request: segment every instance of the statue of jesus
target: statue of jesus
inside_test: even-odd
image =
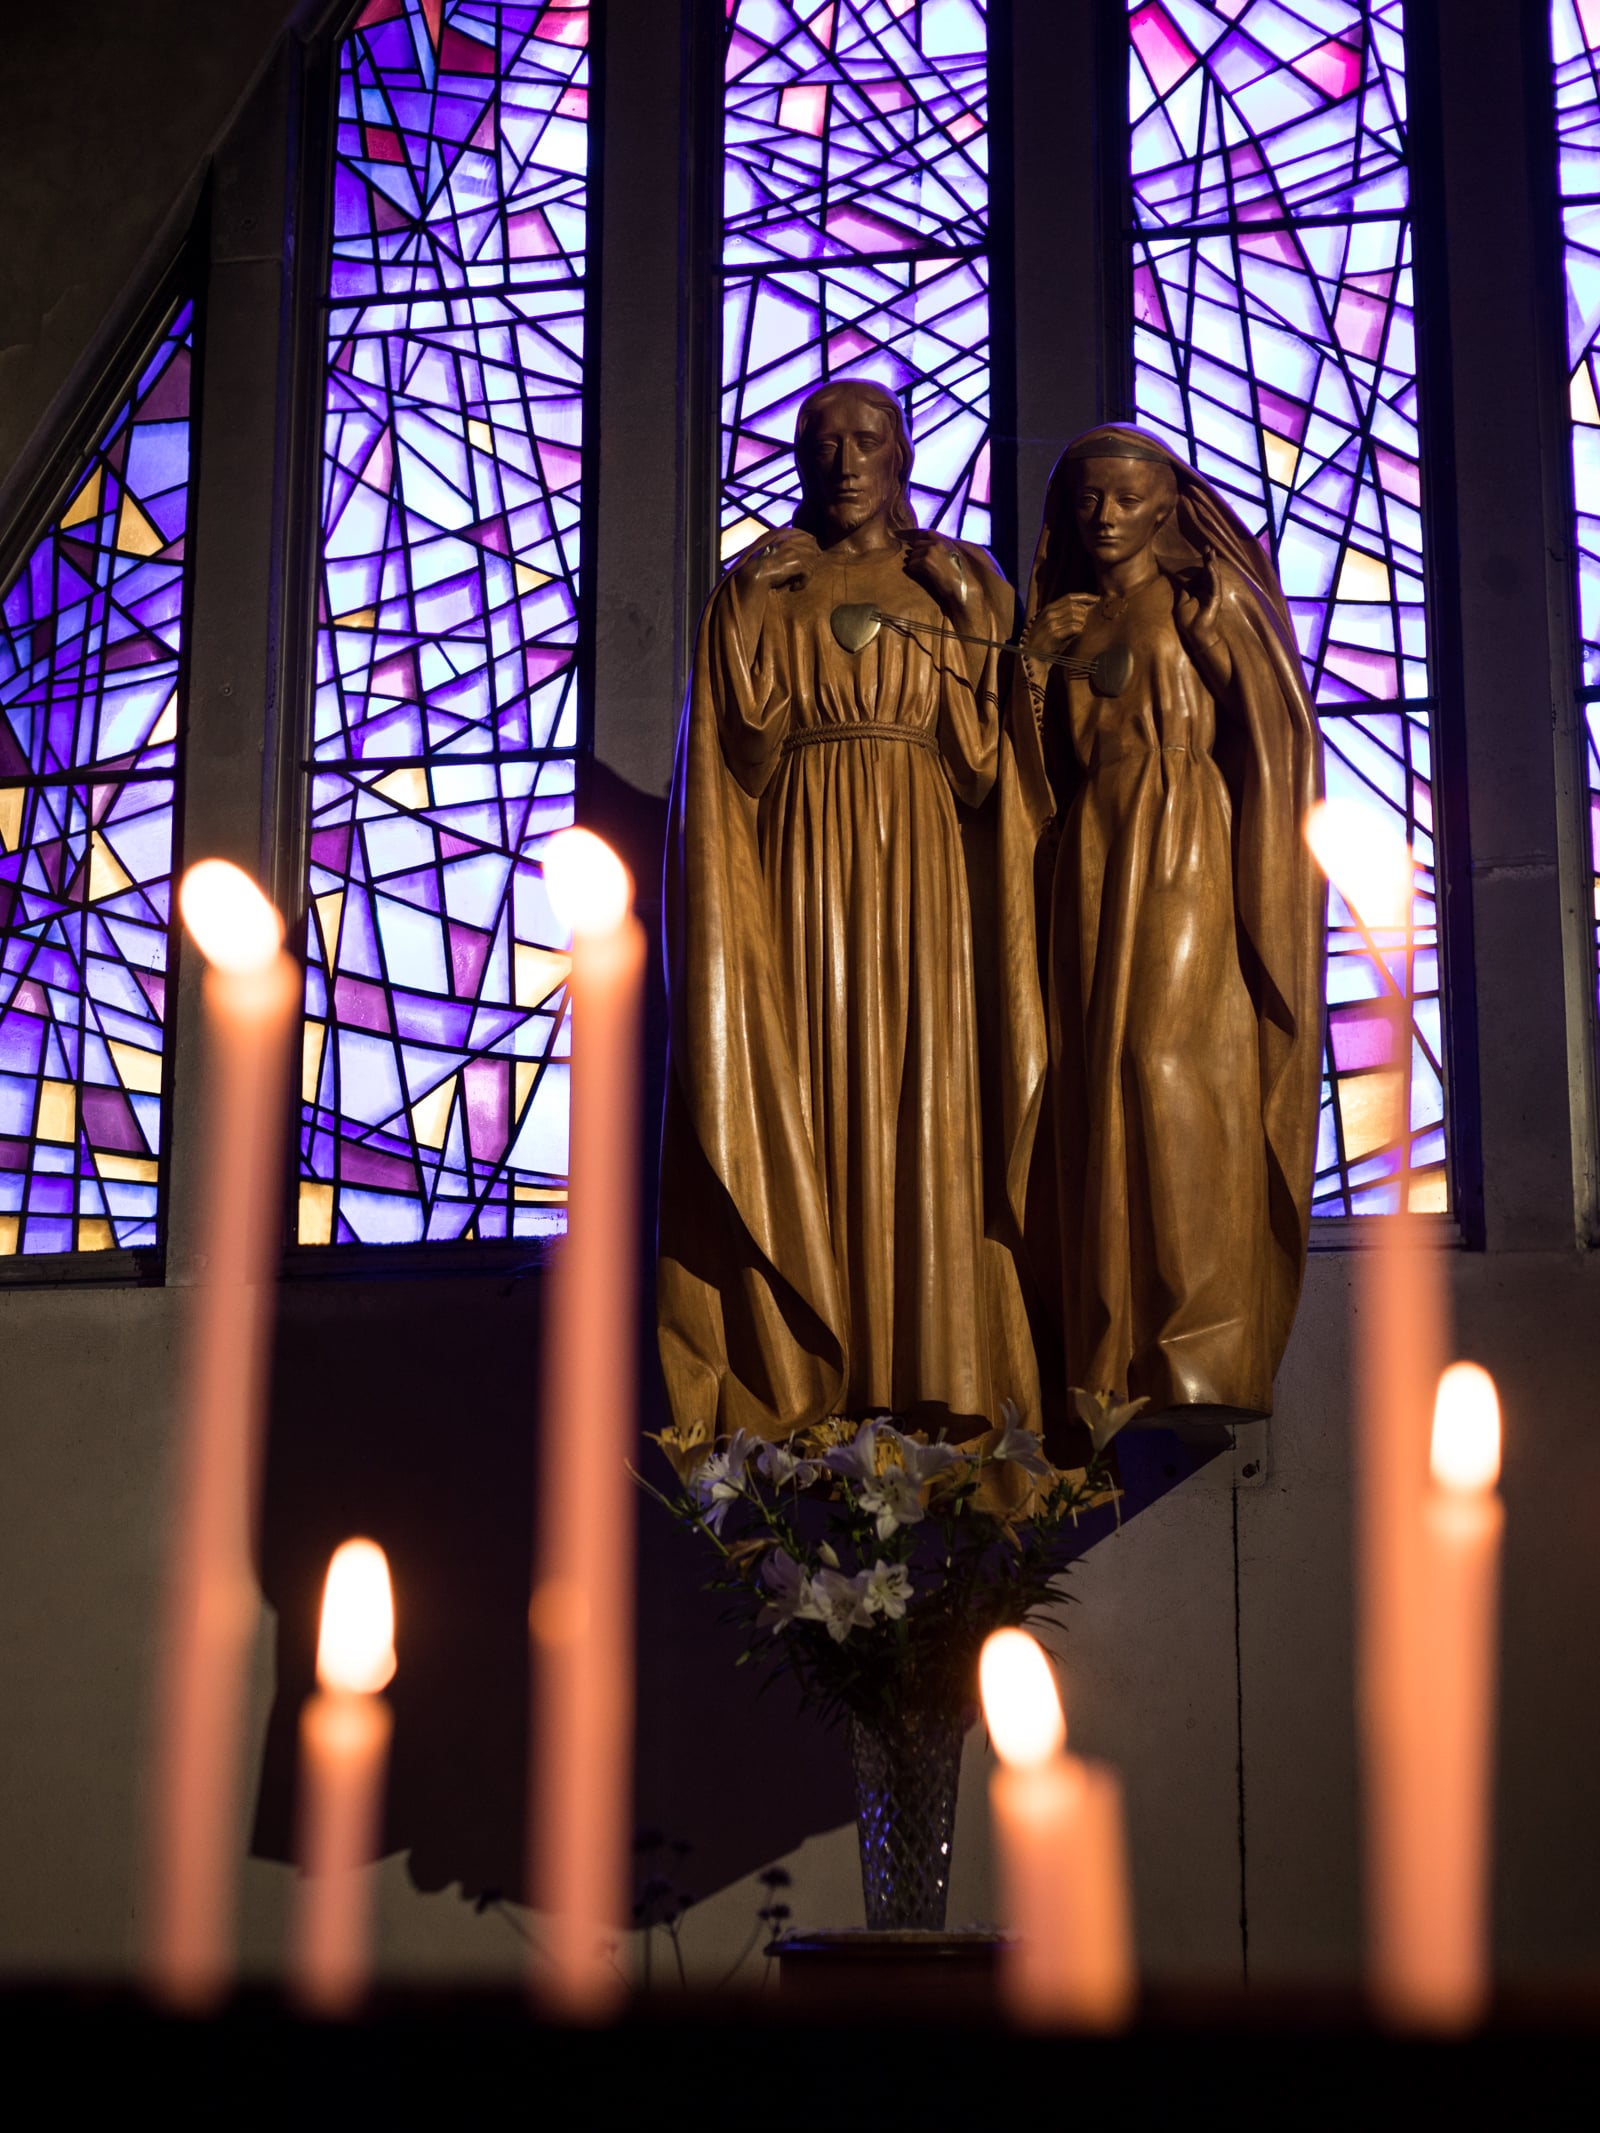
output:
[[[1008,637],[1014,596],[981,549],[916,527],[907,492],[913,453],[896,400],[876,384],[838,379],[803,402],[795,436],[803,502],[791,526],[761,540],[724,576],[703,617],[678,745],[668,838],[665,924],[671,1023],[659,1228],[658,1340],[676,1426],[693,1439],[743,1428],[771,1440],[832,1415],[887,1413],[959,1439],[993,1426],[1007,1398],[1037,1427],[1038,1376],[1012,1254],[1046,1065],[1032,934],[1032,852],[1047,801],[1022,781],[999,715],[998,653],[955,636]],[[840,606],[904,618],[853,650],[831,626]],[[986,931],[975,966],[974,910]]]

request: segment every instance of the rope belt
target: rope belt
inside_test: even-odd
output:
[[[791,730],[781,743],[781,753],[785,755],[800,748],[848,740],[871,740],[907,743],[937,752],[938,742],[935,734],[930,731],[871,721],[850,721]]]

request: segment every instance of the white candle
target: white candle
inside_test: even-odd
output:
[[[337,2017],[354,2012],[366,1989],[370,1971],[370,1876],[365,1871],[377,1855],[392,1715],[379,1693],[395,1675],[393,1600],[386,1557],[376,1543],[361,1539],[344,1542],[332,1559],[325,1587],[317,1662],[318,1688],[302,1711],[298,1855],[301,1868],[292,1967],[294,1996],[313,2013]]]
[[[174,2005],[202,2009],[220,1997],[230,1973],[246,1688],[259,1604],[252,1548],[276,1250],[280,1239],[281,1177],[289,1043],[301,995],[298,967],[281,949],[282,922],[250,877],[225,862],[207,860],[186,872],[179,898],[185,925],[208,963],[202,993],[207,1062],[208,1115],[201,1269],[187,1300],[185,1383],[177,1447],[176,1527],[166,1595],[152,1798],[144,1968],[153,1990]]]
[[[1489,2002],[1491,1815],[1498,1643],[1497,1620],[1503,1506],[1496,1490],[1500,1464],[1500,1415],[1493,1380],[1475,1364],[1457,1363],[1439,1381],[1432,1436],[1431,1475],[1416,1530],[1418,1641],[1414,1720],[1407,1733],[1404,1846],[1383,1967],[1376,1980],[1382,2011],[1397,2023],[1446,2031],[1463,2031],[1481,2020]]]
[[[551,840],[544,861],[545,882],[558,917],[572,928],[572,1087],[568,1234],[555,1270],[546,1322],[538,1561],[529,1622],[533,1634],[536,1749],[530,1821],[531,1898],[547,1919],[533,1979],[537,1990],[567,2019],[600,2021],[615,2009],[626,1987],[606,1940],[619,1937],[628,1914],[633,1690],[634,1504],[629,1464],[636,1450],[636,1269],[639,1244],[639,1060],[646,943],[631,910],[632,882],[617,855],[588,832],[574,829]]]
[[[1110,1768],[1062,1753],[1066,1727],[1053,1675],[1041,1647],[1022,1629],[1006,1629],[988,1637],[979,1674],[986,1720],[1001,1766],[990,1778],[990,1798],[1006,1921],[1013,1936],[1005,1950],[1002,1984],[1007,2009],[1024,2026],[1111,2030],[1125,2025],[1133,2010],[1136,1988],[1120,1785]]]
[[[1376,2001],[1391,2012],[1397,2007],[1395,1978],[1405,1974],[1404,1941],[1419,1810],[1416,1781],[1427,1665],[1418,1538],[1427,1483],[1433,1393],[1447,1350],[1447,1301],[1442,1253],[1408,1210],[1412,1036],[1406,988],[1381,995],[1389,1052],[1378,1139],[1399,1149],[1400,1212],[1375,1219],[1373,1240],[1354,1260],[1355,1390],[1352,1442],[1355,1503],[1357,1693],[1363,1781],[1365,1896],[1369,1969]],[[1307,839],[1377,957],[1402,956],[1402,971],[1409,969],[1414,868],[1410,850],[1384,818],[1352,801],[1329,801],[1309,812]]]

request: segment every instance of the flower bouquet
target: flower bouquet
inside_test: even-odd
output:
[[[1116,1432],[1144,1403],[1117,1405],[1108,1395],[1073,1394],[1092,1444],[1084,1467],[1059,1469],[1008,1402],[998,1427],[967,1443],[951,1444],[896,1427],[893,1417],[827,1421],[774,1444],[740,1431],[725,1439],[670,1428],[656,1439],[676,1470],[675,1489],[646,1488],[715,1552],[710,1587],[728,1596],[728,1615],[747,1632],[741,1659],[792,1676],[804,1702],[847,1722],[857,1785],[863,1880],[869,1926],[942,1928],[962,1740],[974,1714],[977,1653],[992,1629],[1025,1623],[1060,1597],[1054,1586],[1066,1569],[1065,1531],[1084,1510],[1116,1499],[1106,1453]]]

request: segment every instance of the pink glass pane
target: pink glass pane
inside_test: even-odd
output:
[[[299,1236],[308,1243],[448,1242],[548,1235],[564,1226],[566,1150],[566,943],[544,896],[540,857],[546,838],[572,821],[585,398],[588,15],[583,7],[479,0],[374,0],[342,44],[329,299],[311,817]]]

